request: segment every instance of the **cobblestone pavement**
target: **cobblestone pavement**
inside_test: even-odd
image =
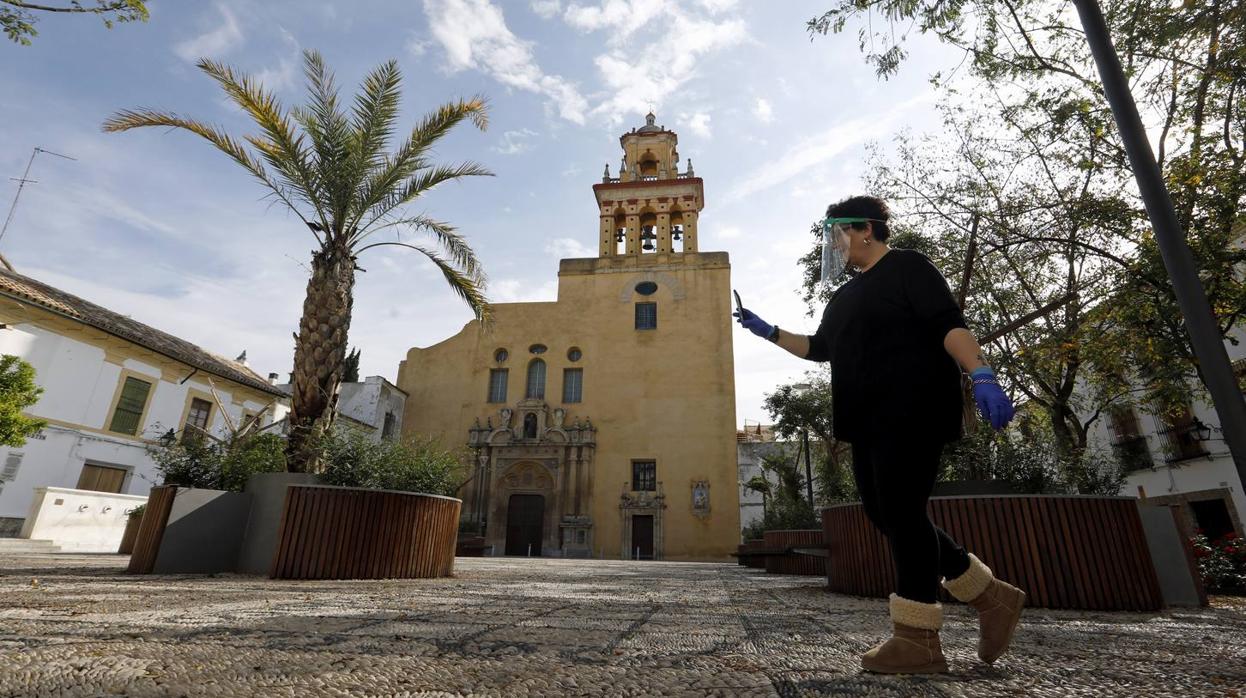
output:
[[[991,668],[976,661],[972,618],[964,606],[949,606],[943,642],[954,673],[944,678],[903,678],[862,674],[857,657],[887,632],[885,602],[829,594],[816,578],[777,576],[724,564],[460,558],[454,579],[402,581],[290,582],[230,575],[139,577],[122,575],[125,557],[57,555],[0,559],[0,696],[68,695],[313,696],[325,695],[782,696],[827,695],[930,696],[1161,696],[1235,695],[1246,690],[1246,603],[1219,599],[1212,608],[1150,614],[1088,613],[1028,610],[1011,652]]]

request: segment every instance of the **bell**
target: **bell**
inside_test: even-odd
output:
[[[645,243],[642,245],[642,249],[646,251],[651,251],[655,249],[655,247],[650,239],[646,239]]]

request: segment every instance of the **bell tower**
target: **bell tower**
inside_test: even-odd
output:
[[[703,181],[694,174],[691,159],[683,172],[679,171],[680,157],[677,148],[677,134],[657,125],[655,114],[648,113],[645,125],[622,135],[620,139],[623,155],[617,177],[612,177],[607,163],[601,182],[593,186],[600,214],[599,257],[655,255],[654,261],[666,254],[697,253],[697,221],[704,204]]]

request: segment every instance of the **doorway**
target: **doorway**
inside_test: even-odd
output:
[[[543,524],[545,501],[543,495],[515,494],[508,499],[505,556],[540,556],[542,548]]]
[[[654,515],[632,515],[631,555],[632,559],[649,560],[654,559]]]

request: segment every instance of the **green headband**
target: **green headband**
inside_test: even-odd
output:
[[[831,217],[825,219],[821,222],[823,230],[828,231],[834,224],[851,224],[869,222],[876,222],[885,223],[885,221],[866,217]]]

